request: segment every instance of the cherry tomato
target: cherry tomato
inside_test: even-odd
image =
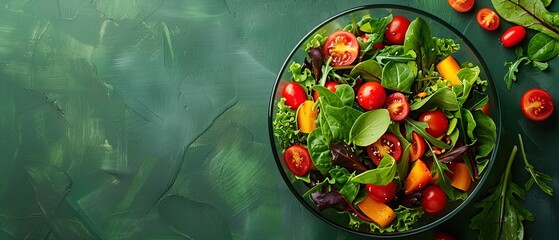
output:
[[[446,232],[439,231],[435,233],[433,237],[433,240],[456,240],[456,238],[452,235]]]
[[[526,31],[524,27],[520,26],[517,25],[510,28],[502,34],[501,38],[500,39],[501,42],[504,47],[512,47],[516,45],[522,41],[525,37],[526,35]]]
[[[487,103],[483,105],[480,109],[485,115],[489,115],[490,109],[490,105],[488,101]]]
[[[473,7],[475,1],[473,0],[448,0],[448,4],[455,10],[459,12],[466,12],[470,11]]]
[[[385,103],[385,107],[389,112],[390,118],[395,121],[399,121],[405,119],[407,116],[410,110],[409,108],[409,104],[407,99],[402,93],[398,92],[394,92],[388,96]]]
[[[380,185],[366,184],[366,192],[367,190],[369,196],[375,200],[385,203],[389,202],[393,199],[397,192],[397,187],[396,183],[393,181],[385,185]]]
[[[366,82],[361,85],[358,91],[356,97],[359,104],[363,109],[368,110],[372,110],[377,109],[383,106],[386,99],[386,92],[380,83],[376,82]]]
[[[406,17],[402,16],[394,16],[391,22],[387,25],[387,29],[385,32],[385,38],[388,42],[392,44],[396,44],[400,45],[404,43],[405,35],[409,26],[411,22]]]
[[[385,154],[389,154],[397,161],[401,158],[402,152],[401,144],[397,137],[389,133],[384,133],[377,141],[370,145],[366,147],[367,153],[373,162],[377,167]]]
[[[499,26],[500,22],[500,17],[492,10],[488,8],[483,8],[478,11],[477,16],[477,21],[479,25],[483,28],[487,30],[494,30]]]
[[[441,188],[440,186],[436,185],[430,185],[422,190],[422,196],[420,202],[425,213],[434,214],[438,213],[443,210],[446,205],[447,199],[445,192]]]
[[[340,84],[338,83],[333,81],[329,81],[325,83],[325,88],[329,89],[330,91],[335,93],[336,91],[336,86]],[[313,93],[313,97],[315,100],[316,101],[318,100],[319,94],[318,92],[314,91]]]
[[[307,148],[301,145],[293,145],[285,150],[284,155],[284,160],[289,170],[298,176],[304,176],[309,170],[312,164],[311,160],[310,155]]]
[[[373,45],[373,49],[382,49],[384,48],[384,44],[382,42],[378,42],[380,43],[377,43]]]
[[[305,91],[302,86],[294,82],[288,82],[284,87],[282,91],[282,97],[286,99],[285,104],[291,108],[292,110],[296,110],[303,102],[307,100],[307,96]]]
[[[443,136],[446,132],[448,128],[449,122],[448,124],[448,119],[442,110],[438,109],[437,108],[436,110],[425,112],[421,114],[418,120],[421,122],[424,122],[428,124],[428,128],[425,129],[427,133],[434,137],[439,137]]]
[[[533,88],[526,91],[521,98],[520,104],[521,110],[525,117],[531,120],[536,121],[542,121],[548,118],[552,113],[554,109],[554,105],[553,100],[550,94],[546,91],[540,88]]]
[[[345,66],[349,65],[354,62],[359,54],[360,48],[359,42],[357,40],[356,36],[349,32],[344,30],[340,30],[335,32],[328,36],[323,45],[322,49],[325,59],[332,57],[330,65],[335,66]]]
[[[412,137],[413,141],[410,148],[409,153],[409,161],[411,162],[415,161],[419,159],[423,156],[425,152],[426,146],[424,139],[418,134],[416,132],[412,132]]]

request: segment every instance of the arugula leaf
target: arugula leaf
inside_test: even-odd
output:
[[[553,189],[547,184],[543,181],[545,180],[549,181],[553,179],[548,175],[544,173],[534,169],[533,165],[529,163],[524,149],[524,145],[522,139],[522,137],[519,133],[518,136],[520,144],[521,154],[524,161],[525,167],[525,168],[529,173],[531,177],[525,185],[526,192],[527,191],[529,191],[531,187],[535,182],[539,188],[545,193],[551,196],[553,196]]]
[[[397,167],[396,162],[393,157],[388,154],[384,154],[380,162],[378,167],[374,169],[366,171],[350,179],[352,182],[357,183],[379,185],[386,185],[391,182],[394,178],[397,171]]]
[[[404,120],[406,125],[406,130],[409,129],[409,131],[414,131],[424,138],[426,140],[437,147],[443,149],[449,149],[450,147],[451,146],[447,144],[427,133],[425,130],[428,126],[427,124],[423,122],[418,122],[408,117]]]
[[[541,70],[543,71],[544,70],[548,67],[547,63],[540,62],[538,61],[534,61],[530,60],[528,56],[524,56],[522,47],[518,47],[514,49],[517,56],[517,60],[513,62],[505,62],[505,66],[508,67],[508,70],[504,77],[504,80],[506,84],[508,90],[510,90],[514,81],[517,79],[516,74],[518,72],[518,68],[522,62],[526,62],[525,63],[524,65],[528,65],[532,62],[534,67],[536,67]]]
[[[449,199],[453,200],[462,199],[466,199],[467,193],[456,189],[452,187],[451,183],[451,179],[444,172],[450,171],[447,165],[442,163],[438,158],[436,154],[434,154],[433,150],[430,144],[427,141],[427,144],[432,154],[433,158],[432,176],[438,175],[439,176],[435,182],[435,184],[439,185],[448,197]]]

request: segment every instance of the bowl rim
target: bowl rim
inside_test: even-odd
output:
[[[500,141],[502,125],[501,124],[501,111],[498,93],[489,69],[487,65],[475,47],[468,38],[454,27],[442,19],[426,11],[405,5],[391,4],[366,4],[341,11],[322,21],[306,33],[290,52],[282,65],[276,78],[270,96],[268,110],[268,130],[272,151],[276,164],[284,182],[288,187],[292,193],[303,206],[317,217],[328,224],[344,231],[363,236],[369,237],[390,238],[408,236],[420,233],[433,228],[450,219],[467,206],[482,188],[488,177],[489,173],[492,169],[497,155]],[[440,24],[457,36],[467,45],[478,60],[491,86],[490,90],[493,97],[496,112],[492,118],[496,127],[496,136],[495,145],[483,174],[479,180],[478,184],[466,198],[457,207],[438,219],[425,225],[402,232],[383,233],[369,232],[362,232],[337,223],[324,216],[306,201],[300,193],[295,188],[293,184],[289,184],[290,180],[282,165],[281,159],[279,159],[278,151],[275,137],[273,133],[273,123],[275,100],[275,96],[284,71],[290,62],[290,60],[307,40],[310,37],[318,30],[334,20],[348,14],[355,12],[370,9],[395,9],[408,11],[418,15],[424,16]]]

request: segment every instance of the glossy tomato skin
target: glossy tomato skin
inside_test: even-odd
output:
[[[357,92],[357,96],[356,96],[358,104],[365,110],[372,110],[377,109],[383,106],[386,99],[386,91],[379,82],[366,82],[362,84]]]
[[[421,114],[418,120],[421,122],[424,122],[428,124],[428,128],[425,129],[427,133],[434,137],[440,137],[444,135],[448,129],[449,123],[448,124],[448,119],[442,110],[438,109],[435,110],[426,112],[425,112]]]
[[[526,35],[526,31],[524,27],[520,26],[517,25],[510,28],[502,34],[501,38],[500,39],[501,42],[504,47],[512,47],[518,44],[524,39]]]
[[[322,49],[325,59],[332,57],[330,65],[335,66],[346,66],[352,64],[359,55],[360,47],[359,43],[355,35],[347,31],[343,30],[340,30],[330,34],[323,44]]]
[[[424,139],[420,135],[415,132],[412,132],[412,141],[413,139],[409,152],[410,156],[409,157],[409,161],[412,162],[417,160],[421,158],[424,154],[426,149],[426,145]]]
[[[520,102],[520,106],[521,110],[525,117],[531,120],[536,121],[542,121],[550,117],[554,110],[554,103],[552,98],[550,94],[546,90],[539,88],[533,88],[526,91],[521,98]]]
[[[335,93],[336,91],[336,86],[337,86],[340,84],[334,81],[329,81],[325,83],[325,88],[326,88],[332,92]],[[319,97],[319,93],[315,91],[313,93],[313,98],[317,101]]]
[[[296,110],[303,102],[307,100],[307,96],[305,91],[302,86],[294,82],[290,82],[286,84],[282,90],[282,97],[286,99],[285,104],[291,108],[292,110]]]
[[[395,121],[400,121],[404,119],[408,116],[410,110],[408,101],[406,97],[402,93],[398,92],[394,92],[388,96],[385,103],[385,107],[389,112],[390,118]]]
[[[420,202],[423,209],[425,213],[431,214],[435,214],[440,212],[444,209],[446,205],[447,199],[445,192],[441,188],[440,186],[436,185],[430,185],[422,190],[422,196]]]
[[[473,8],[475,0],[448,0],[448,4],[455,10],[459,12],[467,12],[471,10]]]
[[[374,143],[366,147],[367,154],[370,157],[374,164],[378,166],[384,155],[385,154],[390,154],[397,162],[401,157],[402,153],[402,149],[401,144],[397,137],[389,133],[385,133]]]
[[[284,161],[289,170],[298,176],[304,176],[309,170],[311,168],[312,162],[307,148],[301,145],[293,145],[286,149],[284,153]]]
[[[394,44],[400,45],[404,43],[405,35],[410,24],[410,20],[403,16],[394,16],[391,22],[387,25],[387,29],[385,32],[385,38],[389,43]]]
[[[386,185],[380,185],[366,184],[366,192],[367,190],[369,196],[377,201],[385,203],[390,202],[395,196],[397,192],[397,186],[396,182],[392,181]]]
[[[490,31],[497,29],[500,23],[500,19],[499,15],[492,10],[488,8],[483,8],[479,10],[477,14],[476,19],[479,25],[483,28]]]
[[[438,231],[434,234],[433,239],[434,240],[456,240],[456,238],[452,235],[446,232]]]

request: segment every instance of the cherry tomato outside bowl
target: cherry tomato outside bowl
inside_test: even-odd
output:
[[[455,10],[459,12],[467,12],[471,10],[473,8],[475,0],[448,0],[448,4]]]
[[[478,24],[483,28],[490,31],[497,29],[500,24],[500,19],[499,15],[492,10],[488,8],[483,8],[478,11],[476,18]]]
[[[325,59],[332,57],[330,65],[335,66],[346,66],[352,64],[358,56],[360,51],[360,46],[356,36],[349,32],[344,30],[339,30],[329,35],[325,41],[322,46],[322,51],[324,55]]]
[[[536,121],[542,121],[550,117],[554,110],[554,103],[552,98],[550,94],[546,90],[539,88],[533,88],[526,91],[522,96],[520,102],[520,107],[522,112],[524,116],[531,120]]]
[[[501,35],[500,41],[504,47],[512,47],[518,44],[524,39],[526,35],[526,31],[524,27],[520,26],[517,25],[510,28]]]

